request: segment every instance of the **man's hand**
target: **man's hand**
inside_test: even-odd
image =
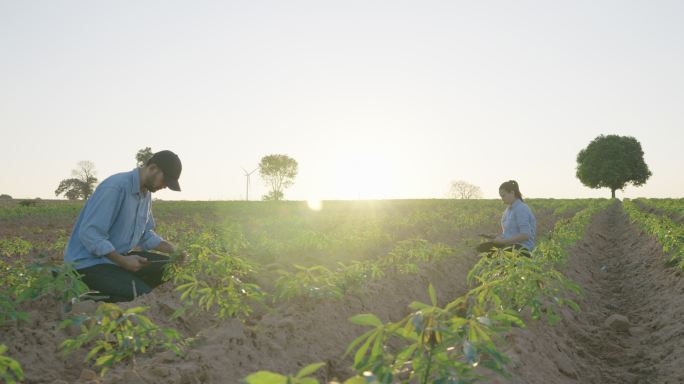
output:
[[[171,261],[179,264],[183,264],[186,260],[188,256],[186,251],[182,250],[176,248],[170,255]]]
[[[171,261],[176,262],[182,264],[187,258],[187,252],[176,247],[172,244],[165,240],[163,240],[158,246],[153,249],[167,254],[171,257]]]
[[[138,271],[149,263],[147,259],[139,255],[131,255],[127,256],[122,256],[117,262],[121,267],[129,271],[134,272]]]
[[[139,255],[134,255],[124,256],[114,251],[107,255],[108,258],[121,267],[127,270],[132,272],[136,272],[145,266],[149,263],[147,259]]]

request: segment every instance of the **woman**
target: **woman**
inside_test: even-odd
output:
[[[520,250],[523,255],[530,257],[530,252],[535,248],[536,232],[536,219],[528,205],[524,203],[517,181],[511,180],[501,184],[499,190],[499,194],[504,203],[508,206],[504,212],[501,220],[502,230],[502,234],[493,239],[493,241],[481,244],[477,249],[481,252],[491,252],[497,249],[511,248]]]

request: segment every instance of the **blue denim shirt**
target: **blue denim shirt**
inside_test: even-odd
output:
[[[533,250],[536,243],[536,219],[531,210],[526,204],[519,199],[516,199],[504,212],[501,221],[503,232],[503,238],[507,239],[523,233],[529,235],[529,239],[520,243],[523,246],[529,250]]]
[[[75,263],[75,268],[80,269],[103,263],[116,264],[105,256],[115,250],[121,254],[127,253],[138,246],[145,250],[153,249],[159,245],[163,239],[154,232],[155,223],[151,210],[151,194],[148,190],[144,195],[140,191],[139,169],[113,175],[104,180],[96,189],[84,206],[72,231],[70,239],[65,250],[64,261]]]

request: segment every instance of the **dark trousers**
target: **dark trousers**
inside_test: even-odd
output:
[[[135,251],[126,255],[139,255],[146,258],[150,263],[136,272],[131,272],[117,265],[111,264],[101,264],[77,270],[83,275],[82,279],[91,290],[97,291],[103,296],[102,301],[114,303],[134,300],[138,296],[151,292],[153,288],[161,284],[164,268],[169,261],[169,257],[149,252]]]
[[[516,250],[520,250],[520,254],[526,257],[531,257],[530,251],[522,245],[518,244],[508,245],[505,246],[497,245],[490,241],[479,244],[476,250],[480,253],[487,253],[490,257],[497,250],[501,249],[505,250],[509,250],[513,249]]]

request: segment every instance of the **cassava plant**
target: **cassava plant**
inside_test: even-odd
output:
[[[248,384],[317,384],[320,382],[312,376],[318,370],[326,364],[324,363],[316,363],[305,366],[295,376],[287,376],[267,371],[260,371],[249,375],[243,380]]]
[[[72,326],[80,327],[81,333],[74,338],[65,340],[59,347],[65,356],[83,347],[89,347],[90,349],[85,358],[85,362],[93,361],[94,366],[100,369],[100,375],[103,376],[112,366],[123,361],[134,360],[136,355],[155,348],[168,349],[180,355],[185,342],[179,332],[171,328],[163,328],[156,325],[147,317],[141,314],[147,309],[143,307],[136,307],[124,310],[115,304],[107,303],[101,303],[93,315],[83,315],[65,320],[61,323],[60,328]]]
[[[249,278],[255,268],[239,257],[228,254],[218,254],[208,247],[203,245],[195,244],[189,247],[190,259],[183,267],[177,270],[172,278],[177,286],[183,306],[174,313],[174,318],[189,312],[194,313],[198,310],[209,312],[216,311],[218,317],[222,319],[230,317],[245,318],[252,312],[252,304],[263,302],[264,294],[258,285],[243,280]]]
[[[7,348],[4,344],[0,344],[0,379],[2,379],[4,383],[10,384],[14,384],[23,380],[24,378],[24,374],[20,364],[17,361],[10,357],[5,355]]]
[[[412,302],[409,307],[415,311],[398,322],[384,324],[373,314],[356,315],[349,320],[356,324],[373,328],[353,341],[347,349],[347,354],[356,349],[353,367],[358,373],[371,372],[373,380],[379,383],[411,382],[424,383],[468,383],[476,381],[481,377],[475,370],[479,365],[499,373],[504,373],[503,366],[508,359],[496,349],[497,334],[509,332],[511,325],[523,326],[522,321],[514,314],[490,309],[485,310],[486,301],[481,296],[469,294],[461,297],[443,307],[438,306],[434,288],[429,285],[430,304]],[[402,345],[396,350],[389,350],[388,345]]]

